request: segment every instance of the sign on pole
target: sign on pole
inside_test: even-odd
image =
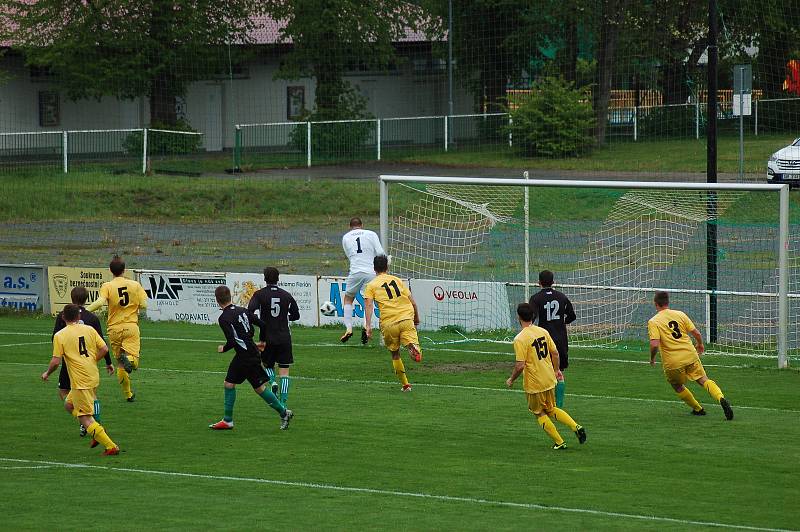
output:
[[[752,113],[752,65],[735,65],[733,71],[734,88],[733,91],[733,105],[732,110],[734,116],[750,116]]]

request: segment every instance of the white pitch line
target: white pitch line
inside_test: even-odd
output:
[[[16,470],[23,469],[27,470],[36,469],[49,469],[59,467],[64,467],[57,465],[53,464],[51,465],[45,465],[23,466],[0,466],[0,470]]]
[[[45,344],[49,345],[52,343],[48,341],[49,342],[30,342],[24,343],[4,344],[0,344],[0,348],[5,347],[27,346],[30,345],[45,345]]]
[[[520,394],[525,392],[520,389],[497,388],[433,383],[413,382],[413,387],[419,387],[475,391],[509,393]],[[355,380],[327,377],[308,377],[293,375],[291,379],[314,382],[323,382],[362,385],[396,386],[398,381],[362,380]],[[640,398],[621,396],[609,396],[589,394],[579,394],[567,393],[566,396],[578,398],[627,401],[666,404],[682,404],[681,401],[661,399]],[[140,368],[136,371],[160,373],[177,373],[219,375],[226,375],[224,371],[178,369],[165,368]],[[793,414],[800,414],[800,410],[738,405],[734,404],[735,409],[741,409]],[[33,366],[42,366],[42,364],[11,362],[0,361],[0,365]]]
[[[717,522],[688,520],[668,517],[633,514],[573,507],[553,506],[539,504],[446,495],[440,495],[421,492],[410,492],[386,489],[345,486],[331,484],[222,475],[212,475],[182,472],[92,465],[7,458],[0,457],[0,461],[37,464],[65,467],[159,476],[235,482],[242,482],[353,493],[365,493],[377,495],[394,496],[449,502],[475,504],[588,515],[645,521],[670,523],[684,525],[702,526],[757,531],[782,532],[797,532],[792,530]]]
[[[510,358],[515,355],[510,352],[447,348],[432,346],[425,346],[425,350],[432,351],[478,354],[497,355]],[[648,360],[634,360],[603,358],[578,357],[572,356],[572,360],[596,363],[616,363],[642,365],[650,364]],[[184,342],[223,343],[219,340],[211,339],[199,339],[164,337],[142,337],[143,340],[170,341]],[[353,347],[337,343],[293,343],[297,347],[317,347],[344,348]],[[751,365],[704,364],[705,367],[714,367],[732,369],[752,369]],[[0,331],[0,335],[49,335],[50,333],[16,332],[4,332]],[[0,345],[0,347],[14,346],[35,345],[40,343],[27,343]],[[708,356],[729,356],[753,358],[749,355],[734,355],[704,355]],[[763,369],[778,369],[769,367]],[[50,342],[41,342],[45,344]]]

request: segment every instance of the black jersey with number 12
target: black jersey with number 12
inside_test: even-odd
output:
[[[574,321],[576,317],[572,304],[565,294],[548,286],[532,296],[529,302],[537,311],[538,319],[538,325],[549,332],[561,356],[561,370],[566,367],[568,348],[567,330],[566,325]]]

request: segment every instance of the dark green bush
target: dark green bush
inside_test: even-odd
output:
[[[148,144],[147,149],[149,155],[177,155],[195,153],[201,150],[202,144],[202,135],[191,135],[173,134],[156,131],[148,131]],[[128,154],[141,156],[143,143],[143,132],[136,131],[129,134],[123,142],[123,147]],[[170,125],[158,122],[153,122],[148,129],[174,131],[197,132],[184,120],[180,120],[175,124]]]
[[[376,128],[375,122],[345,122],[340,123],[312,124],[311,144],[312,154],[315,159],[328,158],[347,157],[367,145]],[[302,122],[318,122],[348,120],[364,120],[374,118],[366,109],[366,99],[350,87],[341,92],[337,106],[332,109],[316,109],[303,115],[298,121]],[[305,153],[307,149],[307,131],[305,127],[297,127],[290,133],[289,144],[300,152]]]
[[[640,139],[645,140],[668,137],[686,138],[695,136],[696,109],[694,105],[675,106],[638,109],[638,134]],[[705,113],[701,111],[700,118],[701,122],[700,127],[704,131]]]
[[[596,123],[587,90],[575,88],[573,84],[559,78],[547,77],[536,83],[527,99],[515,110],[511,112],[512,123],[508,128],[513,138],[513,148],[526,156],[559,157],[580,155],[589,152],[595,144],[593,132]]]

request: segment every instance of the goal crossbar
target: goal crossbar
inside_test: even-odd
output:
[[[408,184],[414,183],[421,184],[486,185],[516,187],[545,187],[664,190],[716,191],[770,192],[779,194],[779,214],[777,246],[778,250],[778,281],[777,285],[778,311],[778,336],[777,340],[778,356],[778,367],[783,368],[788,367],[788,351],[789,275],[788,260],[789,238],[789,184],[705,183],[588,180],[571,180],[483,177],[449,176],[380,175],[380,235],[385,249],[390,253],[389,230],[389,185],[393,183]],[[525,249],[526,262],[530,249]]]

